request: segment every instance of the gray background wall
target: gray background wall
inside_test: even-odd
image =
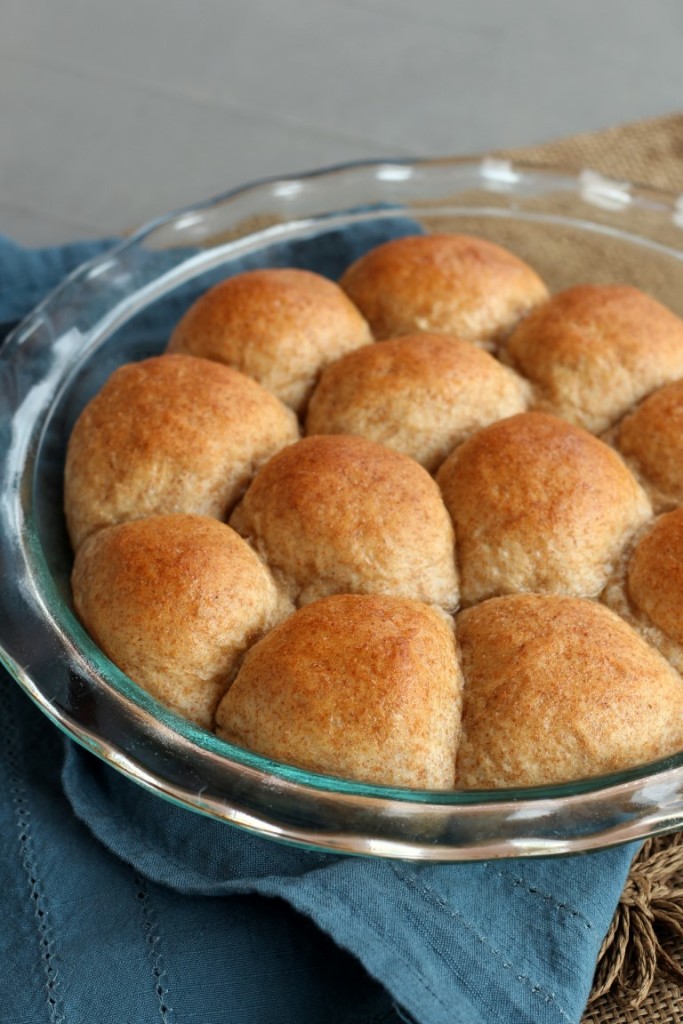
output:
[[[0,0],[0,231],[33,245],[120,231],[253,178],[365,157],[460,154],[535,142],[683,109],[683,1],[675,0],[332,0],[77,0]]]

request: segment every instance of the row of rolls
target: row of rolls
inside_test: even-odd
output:
[[[542,785],[616,771],[683,751],[683,320],[632,286],[580,285],[550,297],[538,273],[504,248],[464,235],[409,236],[380,245],[351,265],[338,284],[303,269],[264,269],[237,274],[204,293],[177,324],[164,355],[120,367],[81,413],[69,441],[65,469],[65,514],[75,557],[72,583],[75,609],[94,640],[120,669],[173,710],[238,745],[311,771],[379,784],[424,789],[480,789]]]

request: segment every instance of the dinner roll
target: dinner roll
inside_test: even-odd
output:
[[[661,516],[650,526],[640,533],[624,564],[608,583],[603,596],[605,602],[628,621],[652,644],[657,647],[679,672],[683,673],[683,507]]]
[[[529,310],[547,298],[547,289],[535,271],[508,250],[485,240],[455,233],[405,237],[387,242],[373,249],[350,266],[340,280],[340,284],[368,321],[375,337],[381,339],[422,331],[456,335],[466,340],[490,346],[508,333]]]
[[[545,413],[523,413],[484,428],[458,447],[440,468],[436,478],[455,525],[462,600],[468,604],[501,594],[524,591],[592,596],[599,594],[628,538],[651,514],[648,499],[618,455],[607,445],[580,428]]]
[[[596,433],[604,431],[652,390],[683,376],[683,321],[651,297],[632,287],[613,285],[580,285],[558,294],[530,314],[517,328],[507,342],[505,358],[536,387],[537,407],[557,414]]]
[[[674,754],[683,748],[683,682],[667,662],[614,613],[596,602],[563,596],[517,595],[489,600],[457,616],[457,637],[461,649],[464,686],[462,730],[456,765],[456,786],[466,788],[490,788],[543,785],[612,772]]]
[[[348,433],[366,437],[412,457],[430,471],[435,470],[453,448],[475,430],[493,421],[524,410],[527,402],[527,384],[488,354],[467,342],[452,336],[421,333],[362,347],[348,354],[325,369],[311,398],[306,423],[307,434]]]
[[[452,525],[435,481],[414,460],[364,438],[342,435],[307,437],[274,456],[258,473],[231,519],[231,525],[254,545],[271,567],[285,579],[296,602],[301,605],[333,593],[374,593],[404,596],[454,609],[458,599]]]
[[[172,352],[182,352],[228,364],[253,378],[298,412],[302,411],[322,367],[347,352],[372,340],[368,325],[337,284],[315,273],[297,269],[261,269],[241,273],[212,287],[192,305],[175,328],[167,349]]]
[[[442,614],[418,602],[392,597],[368,595],[335,595],[310,604],[282,623],[249,651],[236,678],[220,704],[216,717],[218,736],[270,758],[317,772],[384,785],[441,789],[452,787],[460,716],[461,682],[451,622]]]
[[[647,490],[656,509],[661,510],[683,503],[683,380],[657,390],[621,422],[616,433],[615,443]]]
[[[75,608],[84,626],[103,651],[124,673],[169,707],[207,729],[212,727],[215,708],[229,685],[243,651],[293,609],[255,553],[230,527],[213,519],[190,515],[163,515],[141,519],[102,530],[87,540],[77,552],[72,579]]]
[[[120,367],[81,413],[69,441],[65,469],[65,513],[74,550],[94,531],[122,521],[158,513],[186,512],[224,518],[243,492],[255,470],[277,450],[298,438],[298,424],[293,413],[253,380],[228,367],[184,355],[167,355]]]

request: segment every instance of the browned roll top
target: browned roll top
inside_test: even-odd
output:
[[[656,391],[647,398],[629,415],[622,420],[616,432],[615,443],[627,461],[634,469],[648,491],[656,509],[663,510],[683,503],[683,379]]]
[[[296,416],[253,380],[228,367],[183,355],[167,355],[120,367],[84,409],[69,439],[65,471],[65,513],[74,550],[94,531],[126,520],[162,513],[193,513],[223,518],[240,497],[257,468],[284,445],[299,438]]]
[[[528,399],[528,387],[524,381],[484,351],[461,339],[451,336],[422,333],[362,347],[341,358],[324,370],[310,401],[306,423],[307,434],[347,433],[362,436],[410,456],[431,472],[436,469],[456,445],[484,425],[525,410]]]
[[[76,557],[72,580],[75,607],[83,624],[108,657],[127,675],[172,709],[208,729],[212,728],[215,709],[236,670],[242,652],[293,608],[253,550],[229,527],[210,518],[187,515],[152,516],[101,530],[82,545]]]
[[[554,296],[523,320],[506,343],[505,358],[536,386],[537,407],[561,416],[596,433],[606,430],[651,391],[683,376],[683,321],[654,299],[635,288],[615,285],[579,285]]]
[[[300,269],[278,268],[244,272],[217,284],[197,300],[176,326],[169,344],[169,352],[182,352],[228,364],[253,378],[298,412],[302,411],[320,370],[330,362],[351,350],[372,340],[368,324],[337,284],[317,274]]]
[[[269,757],[317,772],[388,785],[441,789],[452,787],[460,719],[461,682],[452,627],[446,617],[420,603],[396,597],[361,595],[336,595],[309,604],[278,626],[248,652],[238,675],[220,705],[216,717],[219,736]]]
[[[529,310],[547,298],[547,289],[535,271],[508,250],[485,240],[457,234],[433,234],[407,237],[387,242],[371,250],[348,268],[339,283],[368,321],[375,337],[380,340],[421,331],[449,334],[489,347],[504,337]]]
[[[414,460],[360,437],[331,435],[306,438],[282,450],[261,469],[231,518],[231,524],[249,540],[290,588],[290,592],[299,605],[333,593],[374,593],[409,597],[452,610],[457,606],[458,594],[452,525],[435,481]]]
[[[617,454],[596,437],[558,418],[540,413],[524,413],[484,428],[455,450],[436,475],[455,526],[462,601],[469,604],[493,596],[522,591],[598,596],[631,535],[652,513],[646,496]]]
[[[517,595],[489,600],[458,615],[457,635],[462,657],[464,692],[462,732],[457,758],[456,787],[491,788],[543,785],[612,772],[673,754],[683,747],[683,682],[669,664],[614,613],[596,602],[563,596]]]

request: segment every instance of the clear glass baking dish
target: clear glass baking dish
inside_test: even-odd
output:
[[[165,304],[178,314],[209,282],[228,273],[231,259],[258,259],[274,245],[292,242],[303,252],[312,238],[333,248],[340,228],[370,229],[377,241],[403,217],[418,222],[422,229],[463,231],[495,239],[529,260],[555,289],[583,281],[624,282],[645,288],[683,316],[683,201],[592,173],[533,169],[493,158],[475,162],[446,159],[420,162],[377,162],[351,165],[253,184],[156,221],[70,276],[9,338],[0,354],[0,657],[11,674],[55,725],[114,767],[154,793],[192,809],[271,838],[328,851],[439,861],[560,854],[603,847],[683,827],[683,755],[611,776],[543,788],[489,792],[429,792],[387,788],[325,777],[273,762],[230,745],[188,723],[155,701],[114,667],[79,626],[71,608],[68,582],[71,560],[61,509],[61,480],[66,436],[79,410],[117,364],[162,350],[167,339],[139,331],[149,311]]]

